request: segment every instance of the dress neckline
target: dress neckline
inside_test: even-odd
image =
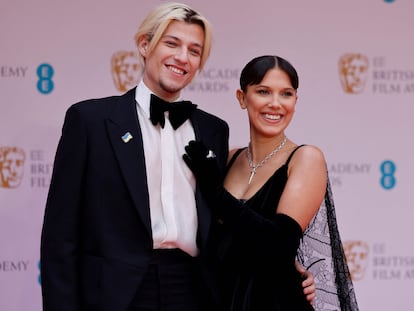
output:
[[[304,144],[294,147],[296,148],[292,151],[287,159],[284,164],[283,164],[278,168],[275,171],[265,182],[253,195],[248,198],[242,198],[238,199],[241,203],[245,204],[252,200],[255,197],[266,187],[275,176],[280,173],[282,169],[287,168],[290,161],[295,152],[301,147],[305,145]],[[238,156],[239,156],[241,152],[247,148],[248,147],[238,148],[237,150],[233,155],[227,165],[226,168],[225,174],[227,175],[228,172]],[[287,170],[285,170],[286,172],[287,174]]]

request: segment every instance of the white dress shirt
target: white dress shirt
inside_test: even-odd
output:
[[[189,120],[185,121],[175,132],[168,119],[168,112],[165,112],[165,125],[162,129],[159,124],[155,126],[150,122],[150,96],[151,92],[142,80],[138,85],[136,91],[137,112],[142,132],[149,196],[150,211],[154,248],[180,248],[192,256],[196,256],[199,252],[196,244],[197,222],[197,215],[195,199],[195,178],[181,157],[185,152],[184,148],[190,140],[195,140],[194,130]]]

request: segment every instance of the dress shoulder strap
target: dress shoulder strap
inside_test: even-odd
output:
[[[285,163],[285,164],[287,167],[292,157],[297,150],[301,147],[305,146],[305,144],[304,144],[297,146],[291,153]]]
[[[245,149],[247,148],[245,146],[244,148],[240,148],[236,150],[236,151],[231,158],[227,164],[225,171],[225,173],[226,175],[228,171],[233,164],[236,159],[241,152]]]

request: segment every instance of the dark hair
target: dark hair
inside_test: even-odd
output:
[[[241,73],[240,78],[240,87],[243,92],[247,91],[247,86],[259,84],[263,79],[267,72],[272,69],[277,68],[283,71],[287,74],[294,89],[297,90],[299,84],[299,80],[298,75],[295,68],[286,60],[278,56],[274,55],[265,55],[254,58],[246,64]]]

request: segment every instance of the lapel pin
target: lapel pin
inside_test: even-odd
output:
[[[128,132],[126,133],[121,137],[124,142],[124,143],[128,143],[133,137],[130,133],[131,132]]]

